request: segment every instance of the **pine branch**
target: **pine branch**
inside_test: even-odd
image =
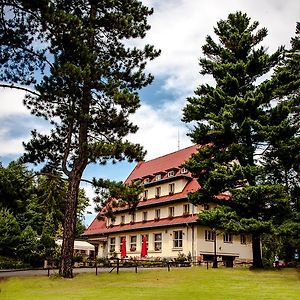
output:
[[[8,84],[0,83],[0,87],[5,88],[9,88],[13,89],[22,90],[26,92],[36,96],[40,96],[41,95],[27,88],[13,85],[14,84]]]

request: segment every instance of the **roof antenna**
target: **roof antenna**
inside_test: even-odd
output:
[[[180,136],[179,127],[178,130],[178,150],[180,150]]]

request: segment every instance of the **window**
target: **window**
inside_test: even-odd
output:
[[[135,213],[131,213],[131,223],[134,223],[136,219],[136,214]]]
[[[169,171],[167,175],[169,177],[173,177],[175,174],[176,173],[172,170],[173,171]]]
[[[144,180],[144,184],[146,184],[150,182],[150,178],[145,178]]]
[[[240,243],[242,244],[246,244],[246,235],[244,234],[240,234]]]
[[[228,233],[224,233],[223,238],[224,243],[232,243],[232,234]]]
[[[175,183],[171,183],[170,185],[169,183],[169,192],[170,194],[174,194],[175,190]]]
[[[187,171],[183,166],[180,171],[180,173],[184,174],[188,172]]]
[[[156,197],[160,197],[161,193],[161,187],[156,187],[155,191],[155,195]]]
[[[154,234],[154,250],[157,251],[161,251],[162,247],[162,234],[160,233],[158,234]]]
[[[155,177],[156,182],[157,181],[161,180],[161,174],[157,174]]]
[[[160,209],[156,209],[155,212],[155,219],[158,219],[156,220],[160,219]]]
[[[175,209],[174,207],[169,207],[169,217],[174,217],[174,213]]]
[[[205,230],[205,240],[208,241],[214,241],[215,237],[215,235],[213,231],[211,230]]]
[[[173,248],[182,248],[183,243],[182,239],[183,237],[183,233],[180,229],[180,231],[174,231],[173,234]]]
[[[144,190],[144,197],[143,195],[144,200],[147,200],[148,198],[148,190]]]
[[[130,239],[130,251],[136,251],[137,237],[138,236],[131,236]]]
[[[148,215],[147,211],[143,212],[143,221],[147,221]]]
[[[189,213],[189,204],[185,204],[184,206],[183,204],[183,213],[184,215],[188,215]]]
[[[205,204],[203,205],[204,209],[205,210],[209,210],[209,204]]]
[[[110,239],[110,252],[115,252],[116,240],[117,239],[113,237],[111,238]]]
[[[125,224],[125,216],[123,214],[121,217],[121,222],[119,223],[124,224]]]

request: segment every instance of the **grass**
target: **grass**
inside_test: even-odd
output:
[[[0,281],[0,300],[15,299],[19,300],[28,299],[41,300],[56,299],[60,300],[71,299],[82,300],[89,299],[106,300],[104,299],[122,300],[149,299],[153,300],[174,299],[202,299],[206,300],[213,299],[242,299],[269,300],[273,299],[284,300],[300,299],[300,273],[293,269],[262,271],[250,271],[246,269],[229,268],[209,269],[194,267],[192,268],[182,268],[172,269],[168,273],[166,269],[156,270],[141,270],[137,273],[121,271],[119,275],[115,273],[101,273],[97,276],[91,273],[79,274],[73,279],[65,279],[57,277],[34,277],[12,278]]]

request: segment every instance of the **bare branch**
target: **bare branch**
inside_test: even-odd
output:
[[[0,83],[0,87],[7,88],[22,90],[28,93],[32,94],[36,96],[40,96],[41,95],[27,88],[19,86],[16,86],[12,84],[8,84]]]
[[[58,175],[52,173],[44,172],[34,172],[32,176],[28,176],[28,178],[26,175],[26,181],[28,181],[34,178],[35,177],[41,176],[45,176],[49,177],[56,178],[60,179],[64,181],[68,181],[69,180],[68,178],[64,178]],[[89,180],[81,178],[80,181],[88,183],[92,185],[93,185],[93,182]]]

